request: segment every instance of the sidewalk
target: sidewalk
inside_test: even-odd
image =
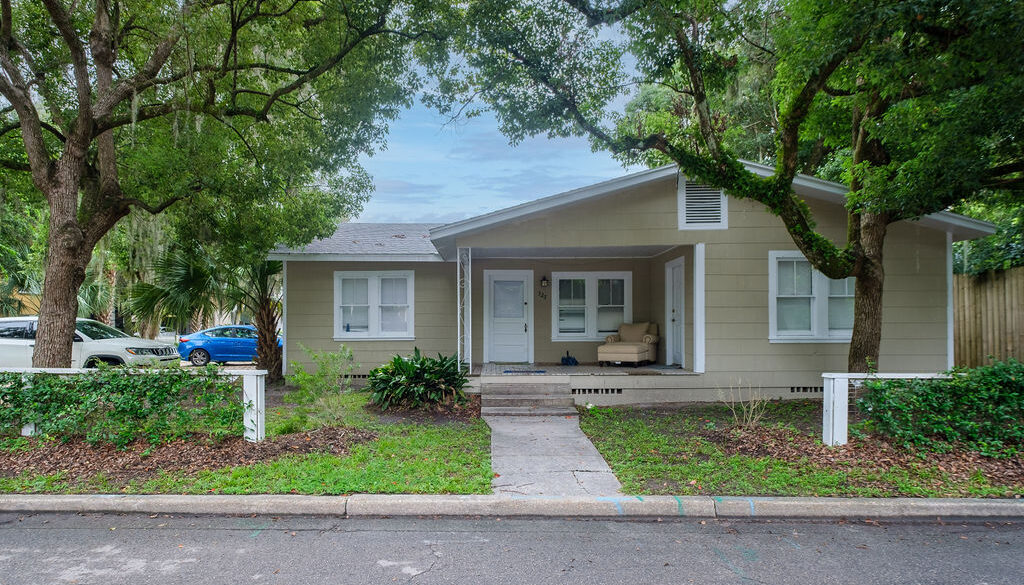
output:
[[[491,463],[494,476],[492,483],[495,494],[510,496],[621,496],[621,485],[601,455],[579,427],[578,416],[485,416],[484,420],[491,428]]]

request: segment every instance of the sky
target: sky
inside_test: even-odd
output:
[[[376,190],[355,222],[406,222],[445,223],[474,216],[624,175],[636,169],[626,169],[606,152],[592,152],[588,141],[582,138],[565,139],[531,138],[512,148],[498,129],[497,121],[489,114],[446,125],[446,120],[418,103],[391,125],[387,149],[361,161],[373,177]]]

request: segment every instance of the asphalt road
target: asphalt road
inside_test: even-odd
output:
[[[1020,585],[1024,580],[1024,523],[958,523],[944,524],[682,521],[648,522],[573,520],[435,519],[348,519],[309,517],[246,517],[46,514],[26,515],[0,513],[0,585],[67,583],[140,584],[214,583],[355,584],[404,583],[513,584],[521,585],[575,583],[596,584],[895,584]]]

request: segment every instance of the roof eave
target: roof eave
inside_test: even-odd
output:
[[[442,262],[446,260],[439,254],[343,254],[288,252],[271,252],[268,256],[268,260],[291,261],[338,262],[408,262],[413,263],[436,262]]]

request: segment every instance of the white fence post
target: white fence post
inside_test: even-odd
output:
[[[924,373],[893,374],[879,373],[864,374],[844,373],[823,373],[823,410],[822,441],[824,445],[835,446],[848,444],[849,389],[851,380],[882,379],[920,379],[949,378],[946,374]]]
[[[266,370],[245,370],[226,373],[240,375],[243,380],[243,402],[245,409],[244,414],[245,440],[249,442],[259,442],[265,440],[265,388]]]

